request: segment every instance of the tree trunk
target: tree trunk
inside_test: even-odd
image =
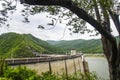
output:
[[[108,41],[110,40],[108,40],[103,36],[102,35],[102,40],[104,53],[108,62],[109,70],[109,72],[110,80],[120,80],[120,54],[118,55],[117,55],[116,60],[117,61],[112,61],[115,60],[111,58],[115,57],[111,54],[117,54],[113,52],[112,50],[115,49],[116,50],[114,46],[112,48],[112,44]],[[120,53],[120,43],[119,44],[118,53]]]
[[[117,63],[117,75],[118,79],[116,80],[120,80],[120,35],[119,37],[119,41],[118,50]]]

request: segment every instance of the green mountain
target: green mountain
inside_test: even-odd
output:
[[[52,54],[56,54],[57,52],[57,54],[66,53],[64,52],[71,49],[75,49],[81,51],[85,53],[85,52],[88,53],[94,53],[94,52],[96,53],[103,52],[102,48],[102,44],[100,39],[83,40],[82,39],[66,41],[67,40],[57,41],[44,41],[39,39],[35,37],[30,34],[24,34],[10,33],[7,33],[0,35],[0,56],[13,57],[34,57],[36,53],[37,54],[46,53]]]
[[[96,53],[103,52],[102,48],[102,44],[100,39],[95,39],[87,40],[77,39],[79,40],[75,40],[65,41],[66,40],[58,41],[46,41],[49,43],[59,48],[61,48],[65,50],[75,49],[81,51],[85,53]]]
[[[58,50],[57,48],[51,45],[45,41],[39,39],[35,37],[30,34],[24,34],[10,33],[7,33],[0,35],[0,56],[13,57],[32,57],[36,55],[34,54],[49,53],[53,53]]]

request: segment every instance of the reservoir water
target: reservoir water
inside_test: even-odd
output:
[[[109,80],[109,73],[107,60],[104,58],[100,57],[94,58],[96,57],[87,57],[85,58],[88,63],[89,68],[90,72],[96,72],[98,76],[103,78],[105,80]]]

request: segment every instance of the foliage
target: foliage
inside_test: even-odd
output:
[[[40,80],[59,80],[61,79],[57,76],[59,75],[52,74],[48,71],[49,72],[42,73],[40,77]]]
[[[60,41],[49,41],[47,42],[57,47],[62,48],[65,50],[69,50],[74,49],[81,51],[85,53],[85,52],[88,53],[96,53],[103,52],[102,48],[102,44],[100,40],[101,39],[95,39],[87,40],[77,39],[79,40],[75,40],[65,41],[66,40]]]
[[[73,74],[70,75],[70,73],[67,78],[65,73],[61,74],[63,75],[57,75],[53,73],[51,75],[50,72],[44,72],[46,73],[42,73],[41,76],[40,80],[68,80],[66,79],[71,80],[101,80],[99,79],[98,78],[94,73],[87,73],[86,75],[79,72],[78,71],[77,75]]]
[[[22,67],[20,66],[16,68],[9,68],[4,72],[4,76],[9,79],[16,80],[39,80],[39,77],[34,70],[31,70],[25,67]]]
[[[0,76],[0,80],[67,80],[67,78],[65,74],[59,75],[52,73],[51,75],[49,71],[41,74],[42,75],[39,75],[35,72],[37,71],[31,70],[29,69],[24,66],[25,67],[18,66],[20,67],[12,68],[10,67],[6,69],[3,76],[1,78]],[[99,79],[96,75],[97,74],[91,73],[86,74],[86,75],[81,73],[77,73],[77,77],[75,74],[69,75],[68,76],[68,80],[101,80],[103,79]]]
[[[71,75],[69,76],[69,80],[99,80],[97,76],[93,73],[89,73],[83,74],[79,72],[79,73],[76,74],[78,75]]]
[[[4,77],[1,77],[0,80],[12,80]]]
[[[9,33],[4,33],[6,34],[2,34],[0,37],[0,56],[13,57],[32,57],[36,55],[34,53],[40,54],[43,53],[54,53],[54,51],[60,50],[56,48],[49,44],[45,41],[38,39],[29,34],[25,34]]]
[[[3,76],[4,71],[6,70],[7,66],[5,62],[5,58],[1,57],[0,58],[0,77]]]
[[[5,58],[2,58],[1,56],[0,61],[0,80],[39,80],[40,76],[38,75],[37,74],[35,70],[31,70],[25,67],[26,66],[23,67],[19,66],[14,68],[9,66],[5,64]]]

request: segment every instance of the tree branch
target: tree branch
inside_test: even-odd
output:
[[[59,6],[63,5],[66,5],[71,4],[72,1],[70,0],[20,0],[21,3],[25,3],[31,5],[46,5],[48,6],[53,5],[55,6],[58,5],[56,6],[61,5]]]
[[[109,9],[109,13],[114,23],[119,34],[120,36],[120,26],[119,15],[115,14],[110,10]]]
[[[23,3],[24,3],[32,5],[42,5],[46,6],[44,5],[49,6],[53,6],[51,5],[56,6],[60,6],[65,7],[70,10],[74,13],[80,18],[81,18],[90,24],[97,30],[98,30],[99,33],[103,35],[112,43],[116,42],[115,41],[112,35],[104,29],[100,23],[86,13],[83,9],[79,8],[76,4],[73,4],[75,3],[71,1],[73,0],[20,0],[22,4]]]

